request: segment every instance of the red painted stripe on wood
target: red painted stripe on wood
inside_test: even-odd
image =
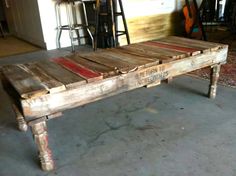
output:
[[[93,71],[78,64],[65,58],[61,57],[59,58],[53,58],[52,61],[57,63],[61,65],[71,71],[86,79],[89,79],[102,76],[100,74]]]
[[[194,52],[199,51],[199,50],[192,48],[185,47],[179,46],[168,44],[160,43],[156,41],[154,42],[151,41],[147,42],[143,42],[148,45],[157,46],[161,48],[172,49],[177,50],[175,51],[190,52]]]

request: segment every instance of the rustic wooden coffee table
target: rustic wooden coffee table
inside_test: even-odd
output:
[[[3,77],[2,81],[4,88],[11,98],[13,103],[13,107],[16,114],[19,129],[23,131],[27,130],[28,125],[31,127],[34,138],[39,151],[39,156],[43,170],[49,171],[54,168],[54,164],[51,152],[48,146],[48,136],[46,126],[46,121],[51,119],[60,115],[62,111],[79,106],[114,95],[144,86],[149,87],[160,84],[164,80],[170,80],[174,77],[183,74],[205,67],[212,67],[212,71],[209,90],[209,98],[215,98],[216,94],[217,82],[219,75],[220,65],[226,63],[228,46],[226,45],[194,40],[172,36],[154,41],[145,42],[112,49],[106,49],[95,52],[80,54],[75,54],[65,57],[55,58],[45,61],[23,64],[7,65],[2,68]]]

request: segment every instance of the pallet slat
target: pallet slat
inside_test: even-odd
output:
[[[129,54],[132,53],[133,55],[144,56],[149,56],[147,57],[152,58],[156,60],[166,59],[170,59],[170,57],[164,56],[161,54],[155,51],[145,50],[142,48],[135,47],[132,45],[126,45],[128,46],[118,47],[116,48],[122,52],[129,53]]]
[[[158,41],[151,41],[149,42],[145,42],[145,43],[150,45],[159,47],[160,48],[164,48],[164,49],[166,48],[171,50],[183,52],[188,53],[188,55],[196,55],[201,53],[201,50],[196,49],[183,46],[182,45],[180,46],[167,43],[162,43]]]
[[[49,92],[50,93],[54,93],[62,91],[66,89],[65,85],[57,80],[56,80],[50,76],[45,73],[37,64],[33,63],[29,64],[24,64],[20,65],[21,68],[25,70],[29,73],[33,75],[35,77],[44,85],[45,85]]]
[[[65,69],[59,65],[53,62],[49,61],[42,61],[37,63],[37,66],[43,70],[46,74],[54,78],[62,83],[68,88],[85,84],[86,82],[86,80],[71,72]]]
[[[151,50],[155,51],[155,50],[161,53],[165,56],[172,56],[172,58],[178,59],[186,57],[191,55],[192,54],[184,51],[175,50],[168,48],[164,47],[160,47],[152,43],[151,44],[148,42],[145,42],[138,44],[143,47],[148,50],[148,49]]]
[[[66,58],[68,58],[85,67],[89,68],[89,69],[99,73],[104,77],[108,77],[112,75],[116,75],[117,73],[117,71],[110,67],[108,67],[104,65],[94,62],[93,61],[82,58],[79,54],[75,54],[75,55],[66,56]]]
[[[144,57],[131,54],[124,53],[120,52],[116,48],[112,50],[111,50],[108,52],[106,52],[106,55],[112,56],[118,59],[120,59],[124,61],[125,61],[138,69],[145,67],[159,64],[159,59],[144,58]]]
[[[89,82],[102,79],[103,78],[102,75],[91,70],[80,65],[73,61],[72,60],[61,57],[60,58],[56,58],[52,59],[52,61],[57,63],[64,67],[70,71],[74,73],[87,80],[87,82]]]
[[[138,43],[140,44],[134,44],[130,47],[133,47],[139,50],[143,50],[144,52],[147,51],[155,53],[161,57],[160,60],[160,62],[167,62],[183,58],[189,56],[189,54],[187,53],[175,51],[172,50],[172,51],[168,49],[164,49],[153,46],[148,45],[143,43]]]
[[[154,40],[154,42],[158,41],[159,43],[163,43],[168,44],[181,46],[193,48],[202,52],[203,53],[209,52],[210,50],[210,48],[207,48],[203,46],[199,46],[199,44],[195,44],[187,42],[184,42],[180,40],[174,39],[174,40],[169,38],[168,36],[167,38],[163,38],[156,40]]]
[[[134,64],[139,65],[146,64],[154,62],[157,62],[158,60],[157,58],[153,58],[151,57],[138,55],[133,52],[134,53],[127,53],[123,52],[116,48],[112,48],[114,49],[109,49],[109,50],[105,52],[108,54],[113,55],[118,57],[125,61],[129,62],[130,64]]]
[[[106,57],[101,53],[103,52],[98,52],[99,53],[100,53],[98,56],[97,52],[95,52],[97,53],[81,54],[81,57],[86,58],[84,59],[90,60],[99,64],[100,64],[113,68],[115,70],[116,70],[121,73],[126,73],[131,71],[135,69],[136,69],[136,67],[131,65],[126,62],[119,60],[118,60],[111,56],[106,56]]]
[[[29,73],[23,69],[18,66],[20,65],[11,65],[7,66],[4,66],[2,70],[3,70],[3,74],[4,74],[6,78],[15,89],[17,91],[21,98],[26,98],[24,99],[30,98],[37,97],[41,95],[47,94],[48,92],[47,88],[42,84],[41,83],[38,79],[34,77]]]
[[[225,45],[222,44],[219,44],[211,42],[209,42],[198,40],[194,40],[186,38],[174,36],[169,36],[171,37],[166,37],[172,40],[173,41],[177,41],[189,44],[190,45],[194,45],[200,47],[205,47],[207,49],[211,49],[209,50],[213,51],[217,50]]]

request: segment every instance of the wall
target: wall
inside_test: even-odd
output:
[[[182,29],[181,22],[181,11],[185,0],[123,0],[123,5],[128,25],[131,41],[133,43],[155,39],[161,37],[178,33],[181,33]],[[47,48],[48,50],[56,48],[56,28],[55,1],[51,0],[7,0],[9,3],[9,8],[6,9],[7,19],[11,27],[10,28],[11,32],[20,38],[40,46]],[[70,46],[69,35],[67,31],[63,31],[61,38],[61,46],[64,47]],[[120,40],[121,45],[127,44],[123,36]],[[64,8],[62,16],[66,17]],[[64,18],[62,23],[66,23],[66,19]],[[118,24],[122,27],[121,23]],[[80,13],[79,17],[81,17]]]
[[[38,2],[38,6],[40,14],[40,19],[42,27],[43,34],[45,43],[46,43],[47,50],[56,49],[56,27],[57,27],[55,11],[55,1],[51,0],[37,0]],[[61,40],[62,41],[61,43],[62,47],[66,47],[71,45],[70,44],[69,35],[67,31],[62,33]],[[64,16],[63,14],[62,16]]]
[[[6,0],[7,4],[5,8],[8,25],[11,33],[18,37],[36,45],[43,47],[47,47],[46,46],[44,42],[40,20],[38,7],[37,2],[37,0]]]
[[[55,5],[55,1],[53,0],[38,0],[38,4],[40,15],[40,19],[41,21],[43,34],[45,43],[46,43],[47,47],[48,50],[55,49],[56,49],[56,41],[57,25],[56,20]],[[61,37],[61,47],[66,47],[71,46],[71,44],[68,31],[63,30]],[[62,21],[62,25],[64,25],[68,24],[65,6],[63,5],[62,4],[61,13]],[[82,17],[81,11],[78,10],[79,9],[83,6],[80,6],[82,5],[77,3],[77,22],[80,23],[81,21],[81,15]],[[73,43],[78,44],[77,40]],[[83,31],[81,31],[80,32],[83,36]],[[81,43],[84,43],[83,39],[82,41],[81,39]]]
[[[5,7],[5,11],[8,24],[9,25],[10,33],[24,40],[36,45],[40,46],[49,50],[56,49],[56,31],[57,23],[56,25],[55,5],[55,1],[51,0],[4,0],[4,2],[7,2],[7,7]],[[64,47],[70,46],[69,34],[68,31],[63,31],[61,38],[61,46]],[[65,9],[63,9],[63,23],[66,23]]]
[[[182,12],[182,8],[185,3],[185,0],[123,0],[123,5],[125,13],[129,31],[131,42],[132,43],[156,39],[159,38],[170,35],[183,34],[183,27],[181,23],[183,22]],[[125,46],[126,40],[123,35],[120,39],[120,44]],[[123,27],[121,21],[120,24],[119,28]],[[200,4],[200,1],[197,2]]]

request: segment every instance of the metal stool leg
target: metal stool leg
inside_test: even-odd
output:
[[[73,41],[73,31],[70,27],[69,32],[69,34],[71,42],[72,53],[73,52],[75,51],[75,47]]]
[[[81,39],[79,29],[76,29],[75,31],[77,36],[78,44],[79,45],[81,45],[81,42],[80,37]]]
[[[94,38],[89,28],[86,28],[91,40],[92,43],[92,47],[95,51],[95,47]]]
[[[61,49],[59,48],[61,48],[60,40],[62,32],[62,29],[58,29],[57,32],[57,38],[56,36],[57,40],[56,38],[57,42],[57,48]]]
[[[55,5],[56,19],[57,25],[57,29],[56,42],[57,48],[61,48],[60,41],[62,31],[61,22],[60,6],[60,5],[61,4],[57,3]]]
[[[75,48],[73,40],[74,40],[73,37],[74,24],[73,15],[73,5],[72,3],[68,3],[66,6],[67,18],[69,25],[69,35],[71,43],[71,48],[73,53],[75,50]]]
[[[81,45],[81,41],[80,38],[82,38],[80,37],[80,30],[78,28],[76,28],[76,26],[73,26],[74,24],[77,24],[78,21],[78,19],[77,19],[77,15],[76,15],[76,4],[73,2],[73,5],[71,5],[71,14],[72,16],[71,16],[71,22],[73,24],[72,26],[73,26],[73,30],[75,30],[75,32],[77,37],[77,40],[78,40],[78,45]]]
[[[95,51],[94,38],[89,28],[88,22],[86,9],[85,4],[83,1],[84,0],[80,1],[82,2],[82,6],[83,10],[85,23],[85,27],[91,40],[92,44],[92,47]]]

